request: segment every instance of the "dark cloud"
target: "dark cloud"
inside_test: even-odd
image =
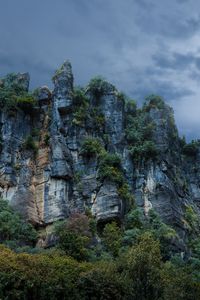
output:
[[[198,136],[197,127],[200,123],[198,116],[193,120],[194,112],[186,108],[188,102],[195,103],[196,111],[200,108],[196,99],[200,99],[199,79],[200,75],[200,46],[199,37],[200,23],[199,4],[194,0],[162,0],[158,1],[150,0],[95,0],[91,1],[75,0],[36,0],[32,1],[22,0],[14,1],[10,0],[2,1],[0,13],[0,77],[10,72],[29,71],[31,78],[31,88],[41,85],[47,84],[51,86],[51,77],[57,67],[66,59],[71,59],[76,84],[85,85],[94,75],[102,75],[130,96],[141,101],[149,92],[163,95],[174,107],[180,131],[186,130],[189,137]]]

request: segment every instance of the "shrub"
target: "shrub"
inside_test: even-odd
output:
[[[87,106],[81,106],[79,107],[75,110],[74,111],[72,123],[75,125],[80,126],[84,126],[86,121],[87,115]]]
[[[8,110],[15,110],[19,108],[23,110],[24,112],[28,113],[32,113],[34,108],[37,103],[37,102],[32,94],[30,94],[22,89],[22,87],[15,85],[17,84],[11,84],[13,85],[4,86],[0,87],[0,107],[5,109]]]
[[[87,137],[84,141],[81,147],[80,153],[82,156],[91,157],[95,156],[100,155],[103,149],[103,147],[99,139],[92,137]]]
[[[195,235],[195,234],[199,234],[200,230],[200,223],[198,214],[197,214],[192,206],[187,206],[185,210],[185,223],[186,227],[190,234]]]
[[[35,99],[32,95],[25,93],[20,96],[16,98],[16,102],[17,106],[23,110],[24,112],[28,113],[32,113],[34,108],[35,107],[37,103]]]
[[[143,141],[145,142],[141,145],[136,146],[132,146],[130,149],[130,153],[133,159],[137,161],[139,161],[141,159],[155,159],[158,153],[158,151],[155,144],[151,141]]]
[[[87,90],[91,93],[97,98],[104,94],[111,89],[115,88],[114,87],[114,86],[108,83],[103,77],[99,76],[97,76],[90,80],[89,85],[88,83]]]
[[[135,117],[137,112],[137,106],[136,101],[132,100],[128,100],[125,105],[125,109],[126,113],[130,115]]]
[[[129,186],[128,184],[124,182],[118,189],[118,194],[120,197],[122,199],[126,201],[126,208],[128,209],[134,205],[134,197],[130,190]]]
[[[88,112],[89,102],[83,90],[79,88],[76,88],[73,93],[73,101],[74,105],[73,110],[73,118],[72,123],[75,125],[80,126],[84,126],[87,119]]]
[[[105,117],[103,113],[101,111],[99,107],[95,107],[97,108],[91,108],[89,109],[88,118],[88,123],[90,123],[90,127],[94,130],[99,131],[104,127],[105,123]]]
[[[116,168],[121,168],[121,161],[120,157],[116,154],[105,152],[101,154],[100,159],[100,166],[106,166],[106,165],[115,167]]]
[[[30,134],[26,139],[23,145],[24,149],[33,151],[35,155],[36,155],[38,151],[38,147],[35,142],[32,136]]]
[[[102,181],[105,179],[106,179],[112,182],[116,183],[120,186],[123,184],[124,180],[123,174],[121,166],[121,160],[119,156],[115,154],[112,154],[105,152],[101,154],[99,158],[99,170],[98,175],[100,180]]]
[[[143,108],[144,110],[148,112],[151,108],[155,108],[162,109],[165,107],[165,103],[162,97],[161,97],[157,95],[151,94],[153,95],[150,95],[145,98],[145,102]]]
[[[49,146],[50,136],[50,134],[48,133],[46,134],[45,134],[44,138],[44,142],[46,146]]]
[[[40,133],[40,129],[38,128],[33,128],[31,134],[33,137],[38,137]]]
[[[0,299],[14,299],[18,300],[25,299],[29,300],[50,299],[54,300],[59,299],[66,299],[75,300],[82,299],[80,296],[80,290],[77,289],[77,283],[81,273],[87,272],[89,265],[79,263],[70,258],[63,255],[56,254],[38,254],[32,255],[23,253],[17,254],[4,247],[0,246]]]
[[[125,131],[126,135],[126,139],[128,143],[130,146],[130,153],[133,159],[134,160],[139,162],[140,160],[144,158],[146,160],[156,157],[158,152],[155,144],[153,141],[153,133],[155,128],[155,124],[152,120],[146,113],[144,110],[140,110],[138,109],[135,113],[131,113],[130,108],[128,111],[127,109],[126,122],[126,127]]]
[[[61,222],[55,226],[55,234],[57,235],[58,239],[58,247],[63,250],[64,250],[66,254],[78,260],[85,260],[88,256],[88,247],[90,240],[92,236],[90,229],[90,221],[88,217],[84,214],[76,213],[72,215],[71,215],[68,220]]]
[[[122,238],[122,234],[121,230],[117,224],[117,223],[113,221],[112,223],[109,223],[105,225],[102,235],[102,240],[108,252],[109,251],[115,258],[119,253],[119,251],[121,246]]]
[[[197,155],[199,146],[199,142],[197,141],[192,141],[192,142],[187,144],[183,146],[183,154],[187,155],[188,156],[193,157]]]
[[[123,275],[125,278],[129,278],[129,286],[131,286],[131,299],[141,299],[152,300],[161,299],[163,288],[163,283],[161,275],[161,267],[162,263],[161,261],[160,246],[158,241],[154,240],[151,234],[147,233],[141,236],[138,244],[133,247],[131,247],[125,255],[125,260],[122,261],[121,267],[123,271]]]
[[[25,222],[9,205],[7,201],[0,199],[0,242],[2,243],[11,245],[13,249],[14,248],[24,245],[31,245],[33,246],[36,241],[37,238],[37,234],[35,230],[31,224]]]
[[[128,295],[127,288],[126,290],[127,286],[124,281],[120,277],[116,264],[114,262],[110,262],[100,261],[93,266],[88,270],[86,272],[82,272],[79,279],[78,284],[78,288],[80,292],[81,299],[91,299],[111,300],[111,299],[115,300],[130,299],[125,297],[126,293]]]
[[[73,92],[73,104],[76,106],[81,106],[83,105],[86,106],[84,105],[88,102],[88,98],[86,97],[84,89],[80,88],[75,88]]]

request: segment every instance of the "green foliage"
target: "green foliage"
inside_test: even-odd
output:
[[[122,238],[122,234],[121,230],[117,224],[117,223],[113,221],[112,223],[109,223],[105,225],[102,236],[102,240],[108,252],[110,252],[115,258],[119,253],[119,251],[121,246]]]
[[[125,229],[118,227],[115,222],[106,224],[101,237],[101,243],[92,246],[96,231],[96,225],[89,212],[85,215],[76,213],[67,220],[57,224],[55,231],[59,240],[58,249],[47,250],[33,249],[27,247],[15,248],[16,253],[0,244],[0,299],[29,299],[34,300],[55,299],[85,300],[89,299],[152,300],[199,299],[200,295],[200,251],[199,240],[195,243],[196,254],[187,261],[182,260],[180,255],[173,257],[171,261],[163,255],[163,238],[168,239],[174,238],[174,231],[163,223],[155,212],[150,211],[147,218],[140,209],[134,209],[126,216]],[[9,226],[14,227],[8,237],[19,236],[16,232],[18,225],[12,223],[15,217],[6,218],[7,226],[1,223],[2,218],[0,212],[0,229],[5,228],[5,234],[7,239],[7,231]],[[12,211],[3,200],[0,210]],[[196,223],[196,217],[192,216],[190,210],[189,217],[192,223]],[[123,246],[125,238],[129,238],[124,248]],[[22,253],[22,251],[30,253]]]
[[[140,162],[141,160],[146,161],[144,160],[154,159],[157,157],[158,151],[156,146],[153,140],[153,132],[155,128],[154,122],[149,118],[144,110],[136,110],[135,105],[132,110],[129,103],[129,109],[127,109],[126,120],[126,128],[125,132],[127,141],[129,145],[130,155],[131,153],[132,159],[136,162]]]
[[[7,84],[7,86],[0,86],[0,107],[5,109],[8,110],[15,110],[20,109],[24,111],[25,113],[29,113],[32,114],[33,110],[37,103],[33,95],[28,93],[15,83],[11,83],[13,84]],[[10,81],[14,80],[15,74],[10,74]],[[9,74],[6,79],[7,83],[9,80]]]
[[[38,137],[40,133],[40,129],[37,128],[33,128],[31,134],[33,137]]]
[[[78,260],[85,260],[88,256],[89,255],[87,247],[88,247],[90,240],[92,236],[90,228],[90,223],[89,219],[86,215],[77,213],[72,215],[71,215],[67,221],[60,222],[56,227],[55,225],[55,233],[59,240],[58,241],[58,247],[63,250],[64,250],[66,254]]]
[[[165,105],[163,98],[157,95],[151,94],[153,95],[150,95],[145,98],[145,102],[143,108],[146,112],[150,111],[150,109],[155,108],[162,109],[166,106]]]
[[[123,101],[125,103],[127,100],[128,102],[128,97],[126,96],[127,95],[122,92],[117,92],[117,99]]]
[[[80,153],[82,156],[91,157],[99,155],[103,151],[103,147],[99,139],[92,137],[89,137],[85,138],[83,143],[81,147]]]
[[[144,143],[140,145],[136,146],[132,146],[130,149],[130,153],[134,160],[139,161],[140,158],[147,159],[153,159],[157,157],[158,151],[154,142],[150,141],[144,141]]]
[[[127,102],[126,100],[125,106],[125,110],[127,114],[135,117],[137,113],[137,106],[136,101],[132,100],[128,100]]]
[[[74,110],[72,123],[77,126],[85,126],[88,128],[90,128],[95,131],[101,131],[103,128],[105,124],[105,118],[99,107],[92,107],[89,105],[89,101],[86,95],[84,90],[80,88],[76,88],[75,90],[74,88],[73,101],[73,105],[74,103],[73,110]]]
[[[50,134],[48,133],[46,134],[45,134],[44,138],[44,142],[46,146],[49,146],[50,138]]]
[[[106,93],[110,88],[111,86],[113,89],[113,86],[107,82],[104,78],[100,76],[97,76],[90,80],[90,81],[87,87],[87,90],[91,93],[97,98]]]
[[[194,235],[198,235],[200,232],[200,222],[199,217],[192,206],[187,206],[185,212],[184,221],[185,219],[185,225],[190,234],[194,236]]]
[[[36,106],[37,103],[34,97],[31,95],[27,93],[23,93],[21,96],[17,97],[16,101],[16,105],[25,112],[28,113],[32,114],[35,106]]]
[[[119,185],[120,186],[124,183],[124,179],[121,166],[121,160],[119,156],[118,155],[105,152],[104,152],[100,155],[99,160],[99,170],[98,175],[100,180],[102,181],[106,179]]]
[[[80,106],[84,105],[85,107],[85,105],[88,101],[88,99],[86,95],[85,96],[85,92],[84,89],[77,87],[78,88],[74,88],[73,95],[73,104],[76,106]]]
[[[199,142],[198,141],[194,141],[194,139],[192,142],[184,145],[183,148],[183,154],[187,156],[194,157],[197,155],[199,146]]]
[[[82,291],[81,299],[91,299],[98,300],[96,299],[105,300],[116,300],[129,299],[125,297],[128,294],[126,290],[126,286],[123,280],[120,276],[118,272],[116,264],[112,262],[108,262],[100,261],[91,268],[85,272],[80,274],[80,278],[78,282],[78,287],[80,292]]]
[[[180,147],[183,148],[187,143],[186,144],[186,140],[185,136],[183,136],[179,138]]]
[[[131,298],[136,300],[138,299],[153,300],[160,299],[162,292],[162,279],[160,270],[162,264],[161,260],[161,256],[159,242],[155,240],[151,234],[146,233],[141,236],[138,244],[130,249],[125,255],[125,257],[121,263],[121,267],[123,270],[123,276],[129,279],[129,286]]]
[[[76,125],[77,126],[84,126],[87,119],[89,103],[88,99],[85,94],[84,90],[81,88],[75,88],[73,92],[73,117],[72,124]]]
[[[34,155],[36,155],[38,151],[38,145],[37,147],[36,143],[31,135],[27,136],[26,140],[25,140],[23,145],[24,149],[33,151]]]
[[[0,242],[8,245],[8,244],[13,248],[15,248],[24,245],[33,245],[36,241],[37,235],[35,230],[31,224],[27,223],[9,206],[7,201],[0,199]]]
[[[160,217],[154,210],[150,210],[149,213],[149,217],[147,227],[153,235],[155,239],[159,240],[161,252],[164,259],[168,259],[174,255],[174,251],[173,244],[176,240],[178,243],[178,236],[173,228],[169,226],[163,222],[162,221]]]
[[[134,197],[132,193],[131,194],[129,186],[128,184],[124,182],[120,182],[120,186],[118,188],[118,194],[122,200],[123,199],[126,203],[126,205],[127,209],[128,209],[134,205]]]
[[[191,266],[183,262],[182,265],[170,262],[166,262],[161,271],[161,275],[163,280],[164,285],[163,286],[163,299],[166,300],[175,300],[173,299],[187,300],[200,299],[200,284],[199,280],[195,280],[193,272],[194,272],[194,269],[192,270]]]
[[[0,251],[0,299],[14,299],[19,300],[23,299],[32,300],[41,300],[50,299],[54,300],[59,299],[67,299],[74,300],[83,299],[81,296],[82,291],[78,290],[77,285],[80,274],[86,272],[89,266],[89,265],[77,263],[77,262],[70,258],[56,254],[52,255],[44,254],[37,254],[33,255],[27,254],[16,254],[6,248],[1,246]]]
[[[148,218],[144,216],[144,214],[142,210],[138,208],[134,208],[126,215],[125,224],[125,230],[123,240],[125,246],[130,245],[128,246],[135,244],[140,236],[145,232],[151,233],[154,238],[160,242],[161,251],[163,258],[168,259],[174,254],[173,244],[178,238],[177,234],[171,227],[167,225],[161,220],[159,216],[154,210],[150,210],[149,213]]]
[[[87,125],[94,130],[99,131],[104,128],[105,124],[105,117],[103,113],[102,113],[100,108],[98,107],[92,108],[94,107],[90,107],[88,114],[88,123]]]

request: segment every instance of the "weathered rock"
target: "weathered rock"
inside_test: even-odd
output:
[[[129,146],[125,138],[126,133],[125,124],[126,113],[124,102],[113,85],[105,82],[103,92],[96,97],[87,90],[88,102],[86,106],[81,108],[73,105],[73,78],[71,65],[67,60],[53,77],[54,89],[52,94],[47,87],[37,89],[37,97],[39,104],[36,114],[30,115],[19,109],[15,111],[0,110],[0,196],[8,199],[10,203],[28,219],[37,224],[45,226],[59,219],[67,218],[72,212],[84,210],[89,207],[99,223],[105,223],[114,219],[119,221],[123,218],[126,204],[119,195],[117,184],[107,180],[99,180],[98,175],[99,160],[98,155],[88,158],[81,155],[81,145],[86,137],[91,136],[98,139],[108,152],[116,153],[120,156],[124,180],[128,183],[130,192],[134,194],[136,204],[144,209],[146,216],[151,208],[155,209],[164,221],[174,226],[182,240],[186,238],[187,233],[184,223],[185,208],[189,205],[193,207],[196,213],[200,216],[200,148],[196,156],[183,159],[177,129],[174,122],[172,109],[166,104],[159,108],[153,106],[145,112],[147,120],[155,124],[152,138],[158,150],[156,159],[142,160],[136,163],[130,156]],[[0,82],[0,87],[12,88],[17,85],[21,89],[27,92],[29,84],[29,74],[19,74],[6,76]],[[83,118],[87,118],[91,109],[104,115],[101,128],[92,128],[91,123]],[[30,135],[33,140],[36,150],[25,147],[26,141]],[[73,120],[76,113],[85,120],[80,125],[74,124]],[[40,242],[47,245],[52,242],[46,238]],[[131,115],[134,115],[134,107]]]
[[[44,86],[39,88],[35,91],[35,95],[38,100],[40,105],[44,105],[47,104],[45,105],[49,104],[50,100],[51,100],[51,96],[52,96],[50,91],[48,87],[46,86]]]
[[[53,82],[55,86],[53,93],[53,99],[55,103],[55,107],[59,110],[60,113],[65,113],[71,108],[72,104],[73,83],[73,77],[71,65],[69,61],[65,61],[64,63],[59,70],[57,70],[53,78]]]
[[[116,186],[110,183],[104,183],[102,187],[100,189],[96,196],[93,200],[92,208],[91,209],[93,214],[96,218],[98,222],[105,222],[114,219],[119,219],[119,220],[123,217],[123,213],[124,209],[122,198],[121,200],[118,194]]]

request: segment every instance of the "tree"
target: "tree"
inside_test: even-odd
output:
[[[33,246],[36,241],[37,237],[37,233],[36,231],[31,224],[30,224],[24,221],[18,213],[14,212],[14,210],[9,206],[8,202],[2,199],[0,199],[0,242],[6,244],[8,244],[14,248],[26,245],[31,245]]]
[[[114,257],[118,255],[121,245],[122,240],[122,236],[121,229],[117,226],[116,222],[113,221],[112,223],[109,223],[105,225],[102,236],[102,240],[104,244],[106,247],[107,251],[109,251]]]
[[[163,284],[161,275],[160,271],[162,266],[159,241],[156,241],[151,234],[147,232],[141,236],[138,244],[130,248],[130,249],[121,260],[121,267],[123,271],[124,276],[130,279],[129,285],[132,298],[130,299],[141,300],[155,300],[160,299],[163,289]]]
[[[85,260],[88,256],[88,246],[91,239],[92,235],[90,228],[90,222],[88,217],[84,214],[79,213],[75,213],[70,216],[68,220],[66,221],[61,222],[55,226],[55,232],[58,238],[58,247],[63,250],[64,250],[66,254],[78,260]]]

